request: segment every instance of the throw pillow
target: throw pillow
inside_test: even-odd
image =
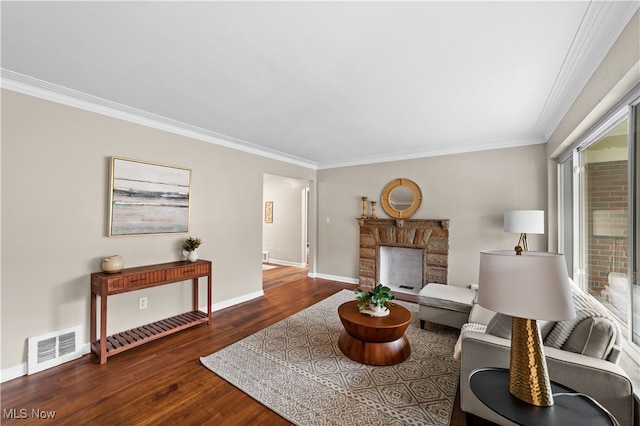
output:
[[[512,317],[508,315],[497,313],[487,325],[487,333],[493,335],[507,339],[511,338]],[[555,324],[555,322],[553,321],[538,320],[537,323],[541,336],[543,340],[549,333]]]
[[[544,342],[545,346],[557,348],[562,348],[562,347],[571,334],[574,327],[587,318],[608,318],[613,322],[607,309],[594,297],[590,294],[577,288],[576,286],[572,286],[573,298],[576,314],[575,318],[568,320],[558,321],[553,329]],[[617,331],[614,334],[614,346],[619,338]]]
[[[506,314],[496,313],[487,325],[486,333],[499,337],[507,339],[511,339],[512,325],[512,317]]]
[[[606,359],[613,348],[616,330],[615,326],[609,319],[600,317],[591,317],[583,320],[574,328],[562,348],[564,350],[601,359]]]

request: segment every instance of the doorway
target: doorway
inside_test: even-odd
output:
[[[308,225],[309,221],[309,192],[310,182],[306,180],[269,174],[263,174],[263,195],[264,213],[262,247],[263,277],[263,289],[305,276],[308,274],[309,251]]]

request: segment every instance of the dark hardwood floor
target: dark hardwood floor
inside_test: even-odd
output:
[[[289,425],[289,422],[257,402],[201,365],[199,359],[301,310],[345,288],[352,289],[356,286],[321,279],[299,278],[294,274],[289,282],[267,288],[263,297],[213,313],[213,325],[195,327],[111,357],[106,364],[100,365],[94,354],[88,354],[79,359],[45,371],[6,382],[1,385],[2,424],[141,425],[181,424],[186,425]],[[464,425],[465,419],[456,400],[452,421],[452,425]],[[54,419],[38,419],[36,413],[55,413]],[[476,425],[487,424],[476,421]]]
[[[295,281],[306,278],[308,274],[308,268],[304,267],[285,266],[272,264],[264,264],[273,267],[272,269],[263,270],[263,290],[265,290]]]

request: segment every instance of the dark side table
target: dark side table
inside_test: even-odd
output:
[[[554,397],[554,405],[550,407],[539,407],[522,401],[511,394],[508,389],[509,379],[509,370],[500,368],[476,369],[471,375],[469,379],[470,388],[477,398],[493,411],[505,418],[520,425],[578,425],[582,426],[595,425],[616,425],[611,415],[591,399],[565,386],[551,382],[551,386]]]

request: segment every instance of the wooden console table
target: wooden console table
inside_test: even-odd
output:
[[[101,364],[106,363],[108,357],[112,356],[145,343],[194,326],[211,322],[212,287],[211,278],[211,261],[203,260],[192,262],[182,261],[124,269],[118,273],[108,273],[104,272],[91,274],[91,328],[90,333],[91,349],[99,358]],[[169,284],[192,279],[193,285],[193,310],[179,315],[109,336],[106,335],[107,325],[107,300],[110,295],[140,290],[147,288]],[[207,276],[207,313],[198,310],[198,278]],[[97,299],[100,295],[100,331],[97,337]]]

